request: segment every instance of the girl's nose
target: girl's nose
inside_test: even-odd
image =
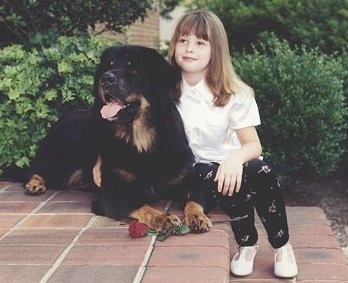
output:
[[[193,43],[191,42],[187,42],[186,50],[188,53],[192,53],[193,51]]]

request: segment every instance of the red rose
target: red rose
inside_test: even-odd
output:
[[[128,232],[129,230],[129,236],[133,237],[134,238],[140,238],[146,236],[149,229],[147,225],[136,220],[132,220],[129,225]]]

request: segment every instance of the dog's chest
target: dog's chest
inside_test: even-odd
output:
[[[136,179],[148,179],[155,178],[157,172],[160,165],[159,158],[159,154],[155,148],[149,152],[139,152],[135,147],[125,143],[118,141],[109,145],[104,152],[103,150],[102,156],[103,162],[105,166],[109,167],[112,171],[116,171],[120,173],[119,175],[126,176],[128,173],[135,176]]]

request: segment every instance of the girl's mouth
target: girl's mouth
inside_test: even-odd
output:
[[[183,58],[182,56],[183,60],[192,61],[196,60],[196,59],[188,56],[184,56]]]

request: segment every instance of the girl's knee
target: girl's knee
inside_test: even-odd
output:
[[[272,169],[270,165],[263,160],[259,159],[253,159],[245,164],[244,171],[244,180],[249,184],[250,184],[253,190],[262,188],[266,186],[271,188],[280,187],[280,186],[276,172]]]
[[[244,164],[244,168],[247,172],[257,174],[264,173],[268,173],[272,171],[272,169],[264,160],[260,159],[253,159]]]
[[[195,177],[201,180],[208,181],[206,182],[212,181],[212,183],[214,179],[219,166],[219,164],[215,163],[206,163],[208,164],[202,163],[196,163],[194,166],[194,173]]]

